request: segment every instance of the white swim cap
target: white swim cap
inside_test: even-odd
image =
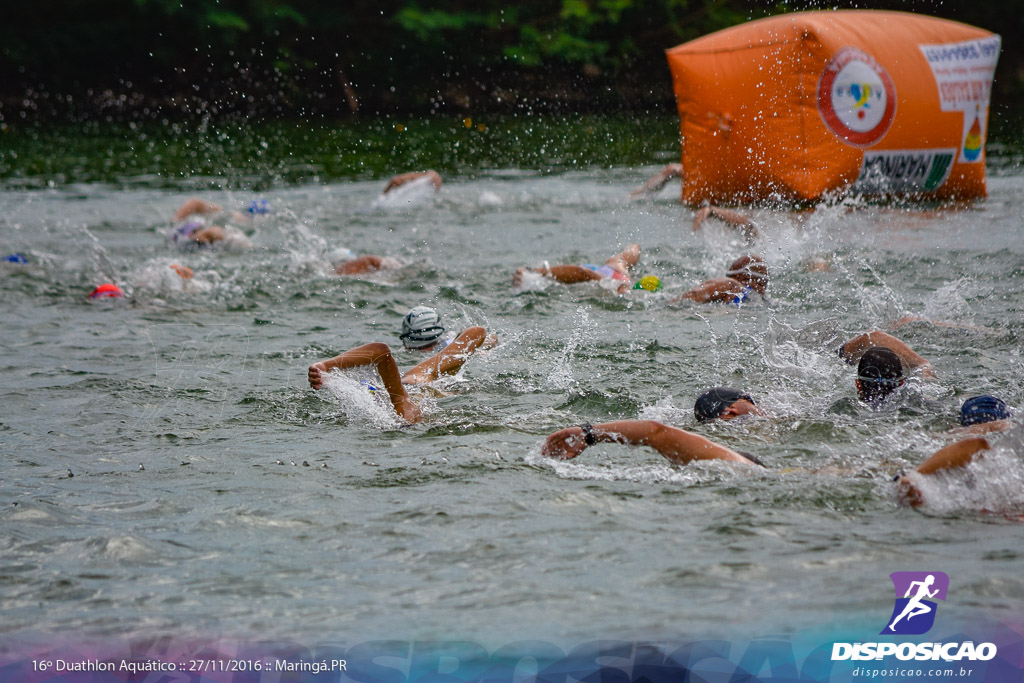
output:
[[[337,247],[329,253],[330,263],[335,264],[352,260],[356,258],[355,253],[344,247]]]
[[[401,338],[406,347],[414,349],[422,348],[432,345],[443,335],[445,329],[440,323],[438,314],[435,310],[425,306],[416,306],[403,318]]]

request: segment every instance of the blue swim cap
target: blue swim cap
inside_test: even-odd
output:
[[[5,261],[10,263],[23,264],[27,264],[28,262],[27,258],[23,254],[19,253],[15,253],[9,255],[5,257]]]
[[[961,425],[968,426],[1010,418],[1011,414],[1006,405],[1001,399],[988,395],[982,395],[968,398],[962,405],[959,418]]]
[[[261,198],[251,202],[247,209],[248,212],[252,214],[265,214],[270,212],[270,206],[266,199]]]

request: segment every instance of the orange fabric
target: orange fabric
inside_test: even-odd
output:
[[[987,129],[989,96],[999,47],[1000,36],[960,23],[901,12],[847,10],[794,13],[755,21],[711,34],[667,51],[679,112],[682,137],[683,197],[684,203],[817,200],[832,192],[911,195],[927,199],[973,198],[986,195],[983,145]]]

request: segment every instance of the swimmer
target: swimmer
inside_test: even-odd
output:
[[[692,228],[695,233],[709,217],[716,217],[731,227],[735,227],[749,244],[759,237],[759,231],[754,221],[747,216],[737,211],[721,208],[708,204],[701,207],[697,212],[694,219]]]
[[[403,173],[395,176],[390,179],[381,194],[386,194],[395,189],[410,182],[423,178],[427,178],[434,188],[435,192],[440,190],[442,183],[441,176],[435,171],[429,169],[424,171]]]
[[[841,345],[838,351],[839,355],[848,363],[852,364],[859,361],[864,354],[871,348],[880,347],[888,348],[898,356],[903,366],[913,370],[919,370],[923,377],[934,378],[935,374],[930,362],[912,350],[906,343],[891,335],[879,330],[874,330],[857,336]]]
[[[710,279],[680,296],[675,301],[686,299],[699,303],[732,303],[738,305],[758,298],[765,299],[769,278],[769,271],[767,265],[759,255],[747,255],[739,258],[731,264],[724,277]]]
[[[652,195],[657,193],[663,189],[668,182],[675,178],[681,178],[683,174],[683,169],[682,164],[676,163],[667,165],[656,174],[649,179],[639,188],[631,193],[630,197],[639,197]]]
[[[960,428],[955,431],[959,434],[981,434],[1006,430],[1011,426],[1010,419],[1012,415],[1005,402],[996,397],[988,395],[980,395],[969,398],[963,402],[959,415]]]
[[[716,419],[728,421],[744,415],[761,413],[749,395],[728,387],[717,387],[708,390],[701,394],[697,399],[694,406],[694,415],[698,422],[706,422]]]
[[[245,211],[250,215],[236,211],[227,216],[222,206],[197,198],[190,198],[183,203],[174,214],[173,220],[177,224],[170,236],[171,241],[184,248],[194,248],[202,246],[209,246],[221,243],[237,247],[248,247],[248,239],[241,230],[229,223],[248,225],[254,215],[269,213],[269,207],[265,199],[254,200]],[[206,224],[215,217],[225,225]]]
[[[621,294],[628,290],[632,285],[630,274],[640,257],[640,245],[631,243],[621,252],[607,259],[603,265],[586,264],[582,265],[561,264],[552,266],[545,262],[545,266],[529,269],[530,271],[564,284],[574,284],[584,282],[600,281],[606,278],[620,283],[616,291]],[[513,286],[518,288],[522,286],[526,268],[520,268],[515,271],[513,278]]]
[[[685,465],[696,460],[718,460],[750,466],[765,466],[753,456],[730,449],[699,435],[649,420],[624,420],[598,424],[583,424],[558,431],[548,436],[540,451],[547,457],[566,460],[574,459],[589,446],[599,443],[614,443],[637,446],[649,446],[670,461]],[[914,470],[916,474],[926,476],[966,466],[991,447],[987,439],[976,437],[955,443],[938,450]],[[901,474],[895,477],[901,498],[914,508],[924,504],[922,492],[907,475]]]
[[[455,374],[475,352],[485,347],[489,337],[484,327],[470,327],[451,343],[434,355],[401,374],[389,346],[381,342],[367,344],[341,354],[333,358],[310,365],[308,369],[308,381],[313,390],[322,388],[326,374],[332,370],[371,366],[377,370],[393,408],[398,416],[411,423],[419,422],[423,417],[419,407],[404,386],[425,384],[447,374]]]
[[[896,392],[904,383],[903,366],[898,355],[889,348],[881,347],[873,347],[864,352],[859,361],[857,375],[855,382],[858,398],[862,401],[876,407]]]
[[[336,275],[359,275],[400,268],[402,264],[397,259],[372,255],[356,256],[350,252],[351,256],[337,261],[332,265]]]
[[[589,446],[601,442],[651,447],[668,460],[681,464],[687,464],[696,460],[715,460],[732,462],[748,466],[765,466],[752,456],[738,452],[716,443],[702,436],[655,421],[647,420],[624,420],[598,424],[584,424],[563,429],[548,436],[541,450],[542,454],[548,457],[567,460],[574,458]]]

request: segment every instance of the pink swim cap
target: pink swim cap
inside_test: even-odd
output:
[[[120,298],[124,296],[124,292],[116,285],[112,283],[104,283],[95,288],[89,296],[90,299],[111,298]]]

